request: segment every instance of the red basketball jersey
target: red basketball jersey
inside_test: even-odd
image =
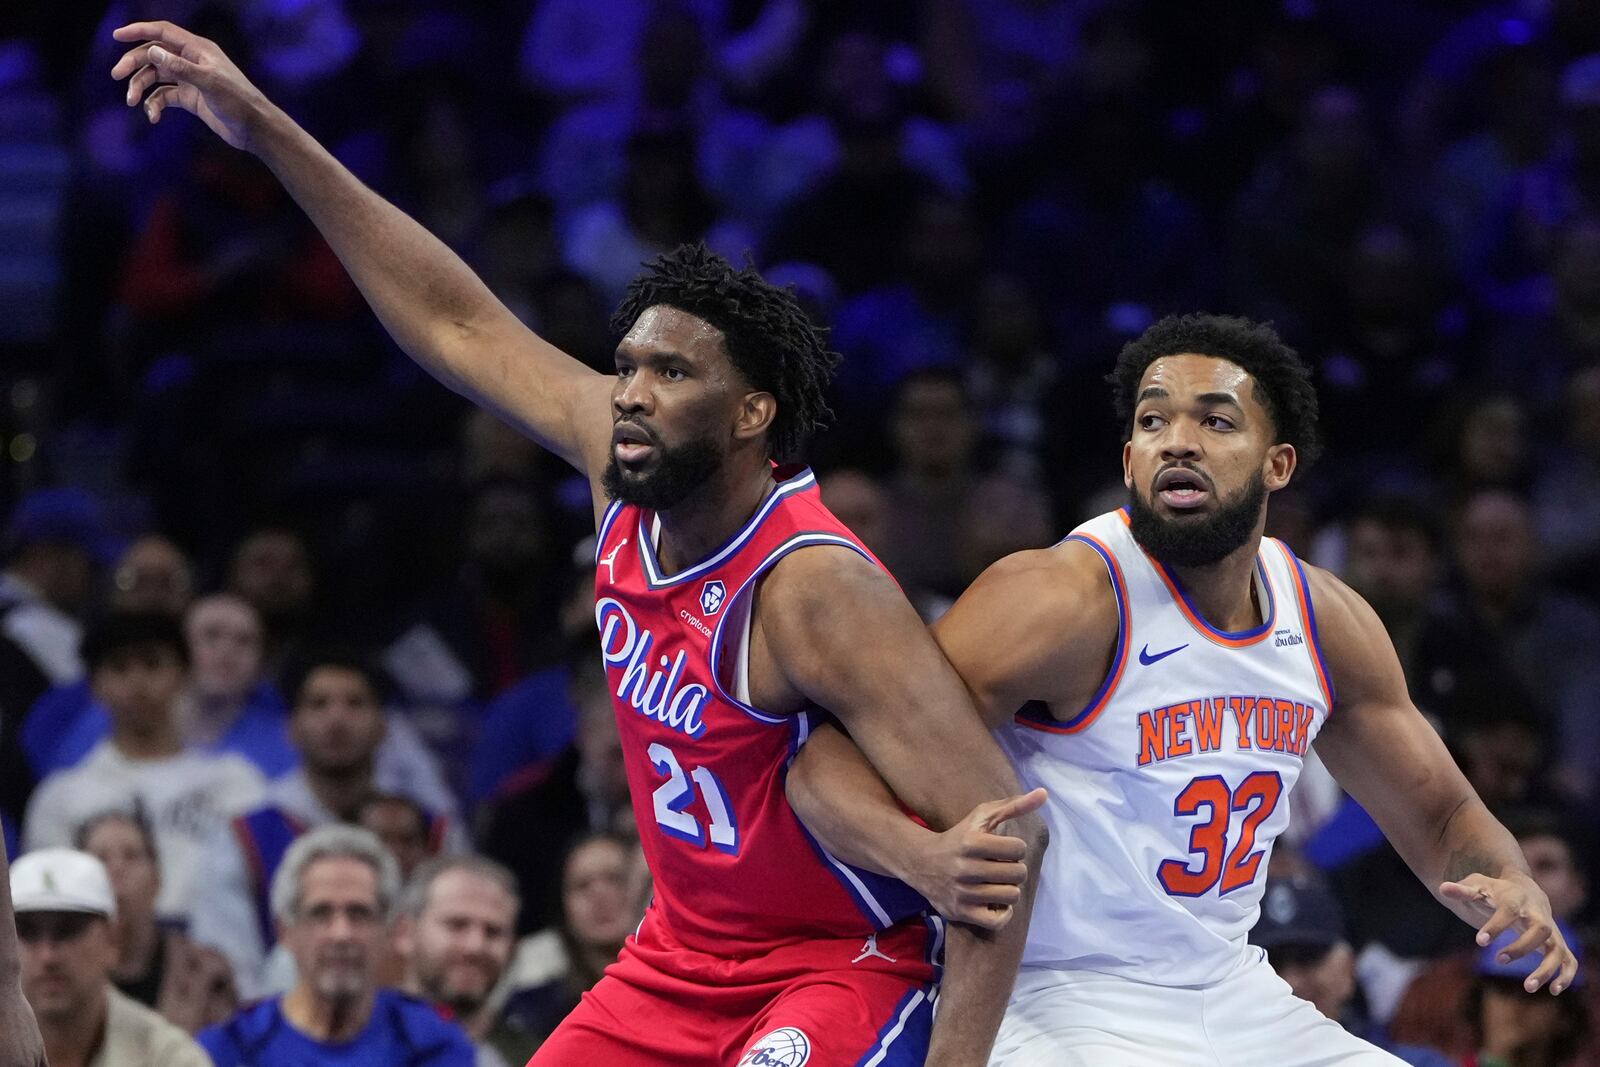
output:
[[[813,473],[803,468],[776,469],[777,488],[726,545],[705,560],[674,575],[663,574],[656,555],[657,519],[653,512],[614,502],[599,527],[596,617],[642,843],[655,881],[651,920],[664,922],[678,944],[713,956],[749,957],[776,946],[809,939],[865,937],[899,924],[893,935],[874,942],[929,961],[938,953],[939,921],[925,915],[926,902],[902,883],[850,867],[827,853],[803,828],[784,795],[789,762],[825,713],[815,708],[784,716],[751,706],[744,686],[750,608],[759,578],[790,552],[814,546],[838,546],[877,561],[822,504]]]

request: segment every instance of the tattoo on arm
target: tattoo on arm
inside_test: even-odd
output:
[[[1475,846],[1468,845],[1452,851],[1447,860],[1444,877],[1449,881],[1458,881],[1474,873],[1493,878],[1501,877],[1504,865]]]

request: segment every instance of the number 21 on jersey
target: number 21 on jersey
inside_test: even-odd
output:
[[[1277,772],[1258,771],[1249,775],[1234,789],[1219,775],[1194,777],[1178,794],[1174,802],[1174,814],[1181,817],[1199,817],[1205,808],[1205,819],[1192,827],[1189,842],[1190,856],[1199,860],[1168,859],[1159,864],[1157,878],[1170,896],[1198,897],[1219,886],[1219,895],[1225,895],[1254,882],[1265,850],[1255,850],[1257,830],[1276,808],[1282,793],[1282,779]],[[1227,847],[1232,812],[1247,812],[1232,850]]]
[[[647,753],[658,775],[666,779],[652,794],[655,818],[663,833],[703,847],[708,840],[716,848],[731,855],[738,855],[739,836],[725,789],[712,771],[705,766],[697,766],[687,775],[674,752],[660,742],[649,745]],[[685,810],[693,801],[697,791],[703,799],[710,825],[703,827],[696,817]]]

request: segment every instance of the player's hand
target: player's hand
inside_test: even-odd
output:
[[[32,1010],[19,989],[14,985],[8,989],[0,987],[0,1067],[45,1067],[46,1061],[43,1045]]]
[[[1046,801],[1047,793],[1042,789],[978,805],[968,816],[943,833],[926,833],[902,878],[947,919],[995,931],[1009,923],[1029,873],[1025,865],[1026,845],[1022,839],[996,833],[1002,823],[1038,809]]]
[[[1578,969],[1577,960],[1553,918],[1548,898],[1530,876],[1514,870],[1504,878],[1493,878],[1478,874],[1469,875],[1459,881],[1442,883],[1439,891],[1469,923],[1480,926],[1476,939],[1479,946],[1487,947],[1504,931],[1514,928],[1522,933],[1499,954],[1502,961],[1517,959],[1535,951],[1543,953],[1543,960],[1523,984],[1527,991],[1534,992],[1549,982],[1551,994],[1559,994],[1570,987]]]
[[[112,31],[117,42],[137,42],[112,68],[111,77],[128,80],[125,102],[131,107],[141,104],[150,123],[158,123],[165,108],[173,106],[196,115],[232,147],[250,150],[252,130],[271,105],[216,44],[165,20],[127,24]]]

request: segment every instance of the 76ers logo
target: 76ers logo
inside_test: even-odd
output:
[[[802,1067],[809,1059],[812,1048],[809,1039],[800,1029],[785,1027],[773,1031],[756,1040],[739,1062],[739,1067]]]
[[[705,584],[700,594],[699,601],[703,614],[708,616],[716,614],[722,605],[726,595],[725,584],[719,580],[711,580]]]

